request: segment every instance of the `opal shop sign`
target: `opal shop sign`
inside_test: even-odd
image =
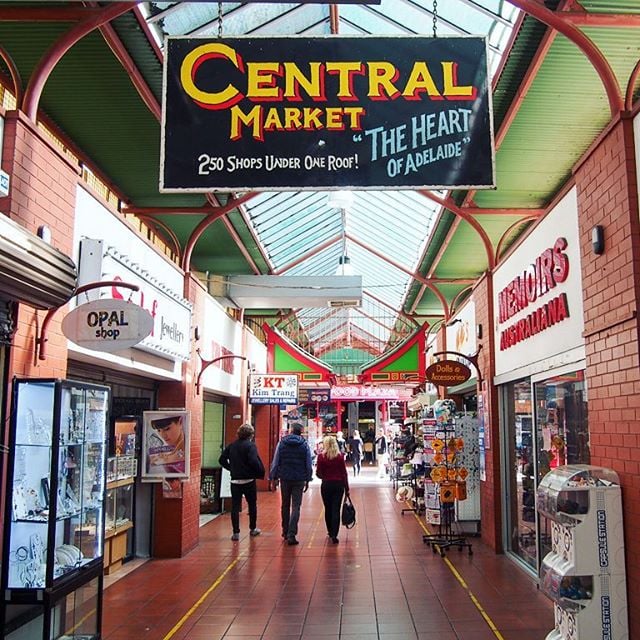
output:
[[[153,329],[154,322],[150,313],[138,305],[115,299],[98,299],[84,304],[73,309],[62,321],[62,331],[69,340],[82,347],[103,352],[116,352],[136,345],[149,335]]]

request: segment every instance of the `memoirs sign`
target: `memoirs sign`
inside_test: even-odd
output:
[[[165,192],[246,189],[390,188],[493,187],[494,181],[492,126],[486,40],[478,37],[247,37],[214,39],[168,38],[166,47],[160,189]]]

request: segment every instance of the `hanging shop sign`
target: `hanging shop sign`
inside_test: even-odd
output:
[[[249,400],[251,404],[278,404],[285,405],[298,403],[298,377],[294,375],[260,374],[251,374],[250,379]]]
[[[378,387],[361,385],[346,385],[344,386],[335,386],[331,387],[331,400],[349,400],[356,401],[387,400],[391,401],[408,400],[411,396],[411,391],[387,385],[382,385]]]
[[[108,352],[115,352],[138,344],[152,332],[154,323],[151,314],[140,306],[120,300],[108,299],[99,299],[84,304],[75,308],[65,316],[62,322],[62,330],[65,336],[77,345],[97,351]]]
[[[208,192],[214,190],[355,188],[364,189],[437,188],[489,188],[495,186],[491,96],[488,79],[486,39],[479,37],[308,37],[168,38],[165,51],[160,189],[165,192]]]
[[[306,403],[319,402],[328,402],[330,399],[330,388],[321,388],[317,389],[299,389],[299,396],[298,400],[300,404]]]
[[[442,360],[432,364],[426,369],[425,376],[427,381],[437,386],[454,386],[463,383],[470,379],[471,375],[470,369],[465,365],[454,360]]]
[[[568,245],[567,240],[561,236],[549,247],[536,257],[535,261],[514,278],[508,285],[501,290],[498,297],[499,323],[505,323],[518,313],[526,310],[526,315],[500,331],[500,350],[503,351],[544,331],[569,317],[569,311],[566,292],[546,299],[542,305],[535,306],[536,302],[550,292],[558,285],[566,281],[569,274],[569,258],[565,251]]]

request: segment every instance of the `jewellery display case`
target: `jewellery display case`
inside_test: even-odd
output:
[[[624,541],[620,483],[617,474],[609,469],[577,464],[558,467],[545,475],[538,488],[537,499],[538,513],[551,521],[551,551],[543,559],[540,569],[540,588],[554,603],[555,628],[546,636],[546,640],[628,640],[628,632]]]
[[[92,639],[100,637],[99,619],[104,541],[104,519],[108,388],[69,380],[37,379],[14,379],[11,415],[11,448],[13,455],[9,457],[8,482],[11,492],[6,502],[2,572],[2,629],[7,640],[42,638],[48,640],[73,638]]]
[[[134,456],[126,455],[117,455],[108,459],[107,464],[107,474],[105,516],[105,572],[109,574],[118,569],[121,565],[127,553],[128,533],[134,526],[133,517],[134,505],[135,483],[137,472],[137,460]]]

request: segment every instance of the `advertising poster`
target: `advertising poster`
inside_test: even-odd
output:
[[[189,460],[190,430],[189,411],[179,409],[178,410],[148,411],[143,413],[143,460],[142,479],[148,481],[160,481],[167,478],[187,478],[189,474]]]
[[[258,37],[216,38],[169,37],[166,42],[160,188],[163,192],[265,189],[272,190],[335,188],[386,189],[467,187],[488,188],[495,186],[491,98],[487,70],[487,42],[481,37]]]

